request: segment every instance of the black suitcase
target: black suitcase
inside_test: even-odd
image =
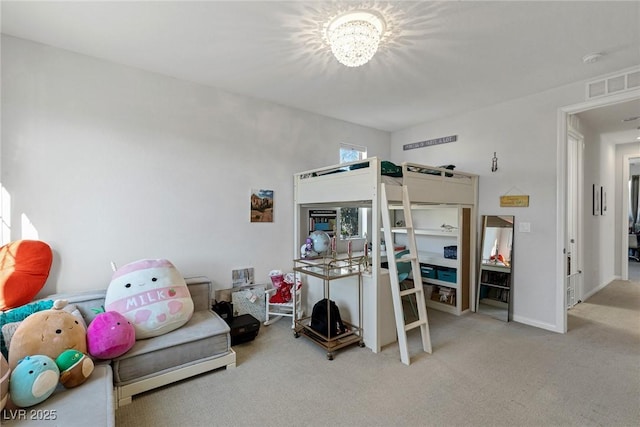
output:
[[[260,328],[260,321],[251,315],[249,314],[245,314],[235,317],[234,317],[227,321],[231,329],[230,336],[231,334],[231,345],[235,345],[254,340],[258,333]]]

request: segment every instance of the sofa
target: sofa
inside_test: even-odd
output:
[[[2,413],[1,424],[10,426],[37,425],[85,426],[89,424],[96,426],[115,426],[115,410],[120,406],[130,403],[134,395],[215,369],[235,367],[236,355],[231,346],[230,328],[222,318],[211,310],[211,281],[205,277],[185,278],[194,306],[194,312],[190,320],[180,328],[159,336],[137,341],[127,353],[110,361],[96,360],[94,371],[86,382],[75,388],[65,389],[60,385],[48,399],[33,407],[12,409],[7,406]],[[46,299],[63,299],[76,306],[87,325],[96,317],[95,309],[104,306],[106,290],[52,295]]]

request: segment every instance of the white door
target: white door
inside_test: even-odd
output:
[[[567,137],[567,229],[565,246],[566,250],[566,293],[566,308],[569,309],[582,300],[582,249],[581,245],[582,239],[581,227],[583,211],[582,207],[583,193],[582,164],[584,144],[582,135],[570,130]]]

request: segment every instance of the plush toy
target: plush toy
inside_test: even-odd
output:
[[[9,389],[10,371],[8,363],[4,357],[4,356],[0,354],[0,412],[4,408],[7,402],[9,393]]]
[[[165,259],[159,259],[151,260],[147,259],[134,262],[126,265],[115,271],[108,287],[105,299],[105,311],[115,311],[124,315],[134,326],[136,339],[142,339],[161,335],[181,327],[190,319],[193,313],[194,307],[188,288],[182,276],[171,262]]]
[[[69,349],[63,352],[56,358],[55,362],[60,372],[60,383],[66,388],[73,388],[85,382],[94,370],[94,364],[92,360],[84,354],[76,350]]]
[[[63,300],[56,300],[52,309],[37,312],[27,317],[17,328],[10,344],[8,361],[11,369],[14,369],[20,360],[27,356],[38,355],[44,355],[54,360],[64,351],[68,349],[74,349],[86,354],[86,330],[80,321],[72,314],[63,308],[68,304]]]
[[[0,310],[4,311],[27,304],[32,301],[35,296],[44,286],[49,274],[53,257],[51,248],[45,242],[34,240],[19,240],[0,247]]]
[[[43,355],[33,355],[21,359],[17,365],[12,371],[10,379],[10,394],[12,402],[19,407],[27,407],[35,405],[47,399],[53,392],[58,384],[60,373],[58,367],[52,359]]]
[[[300,289],[302,284],[300,280],[295,278],[293,273],[282,274],[279,270],[275,270],[269,273],[276,291],[273,296],[270,297],[269,302],[272,303],[287,303],[291,301],[294,282],[296,282],[295,290]],[[278,271],[281,274],[277,274]]]
[[[132,348],[136,341],[135,329],[131,323],[121,314],[114,311],[107,311],[97,315],[87,328],[87,345],[90,356],[100,359],[112,359],[120,356]]]

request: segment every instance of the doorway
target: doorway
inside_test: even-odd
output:
[[[622,239],[623,248],[621,253],[628,254],[625,262],[622,262],[621,269],[621,280],[640,281],[640,248],[633,248],[634,242],[636,247],[640,246],[640,237],[638,234],[640,231],[640,199],[639,195],[640,191],[640,151],[636,154],[626,154],[623,156],[621,178],[622,183],[628,183],[628,187],[623,187],[623,191],[628,188],[628,197],[622,197],[622,224],[628,224],[628,239]]]
[[[638,102],[640,98],[640,89],[600,98],[565,107],[559,109],[558,122],[558,138],[557,213],[558,234],[556,243],[558,248],[557,257],[555,304],[558,332],[567,333],[567,308],[569,304],[568,291],[573,288],[574,292],[584,293],[584,289],[580,289],[580,284],[569,284],[570,278],[580,270],[580,265],[569,265],[575,261],[575,252],[570,259],[566,253],[577,250],[569,245],[573,233],[568,230],[574,229],[569,220],[569,211],[570,205],[568,201],[569,194],[572,189],[569,188],[569,162],[570,150],[569,133],[571,126],[571,116],[579,113],[605,111],[604,107],[614,109],[619,105],[632,101]],[[609,194],[608,207],[616,206],[615,211],[619,210],[620,195],[610,190]],[[583,217],[587,214],[587,195],[585,188],[583,202],[578,204],[578,218]],[[598,245],[591,245],[589,257],[597,262],[601,259]],[[618,236],[617,230],[622,230],[619,223],[621,216],[615,213],[616,231],[615,239],[618,243],[623,236]],[[583,226],[582,241],[593,236],[593,231]],[[584,258],[586,254],[583,250],[577,249],[580,257]],[[580,248],[580,234],[578,234],[577,247]],[[627,230],[625,221],[624,225],[625,239]],[[591,294],[582,294],[582,300]],[[621,252],[622,244],[618,248],[615,252]],[[586,174],[587,170],[583,168],[582,173]],[[619,170],[615,173],[619,177]],[[581,228],[578,224],[578,233]]]

